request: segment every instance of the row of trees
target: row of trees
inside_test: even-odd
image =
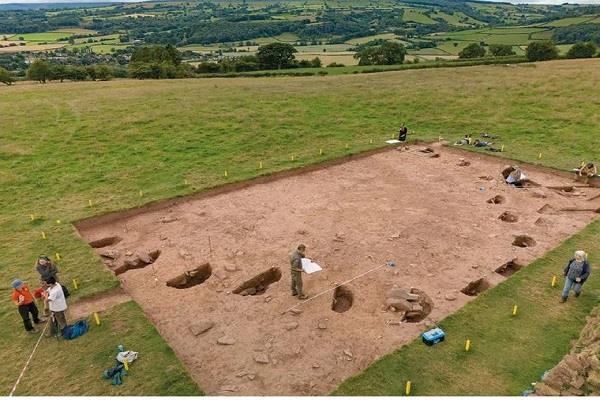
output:
[[[37,59],[29,67],[27,71],[27,79],[44,83],[48,81],[58,81],[62,82],[65,80],[77,81],[94,80],[109,80],[115,77],[127,77],[127,71],[123,68],[115,66],[103,65],[78,66],[74,65],[53,64],[41,59]]]
[[[481,43],[472,43],[465,47],[459,54],[459,58],[466,59],[481,58],[490,55],[494,57],[515,55],[511,45],[490,45],[487,50]],[[543,41],[534,41],[529,44],[526,50],[526,56],[529,61],[545,61],[559,58],[559,52],[554,42],[547,40]],[[595,44],[591,42],[579,42],[573,45],[566,53],[566,58],[574,59],[577,58],[591,58],[596,54],[597,48]]]

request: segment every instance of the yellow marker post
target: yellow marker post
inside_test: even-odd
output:
[[[294,155],[291,156],[291,161],[294,161]]]
[[[143,192],[141,189],[139,192],[139,196],[142,197],[143,196]]]
[[[440,136],[438,137],[438,141],[442,141],[443,138]]]
[[[261,160],[259,163],[259,169],[262,169],[263,168],[263,164]]]
[[[188,185],[188,180],[186,179],[184,179],[184,185]]]
[[[542,153],[540,152],[538,156],[538,159],[541,159],[542,157]]]
[[[30,216],[29,216],[31,221],[34,221],[35,217],[34,214],[30,214]]]
[[[77,290],[78,289],[77,280],[75,279],[73,279],[72,282],[75,290]]]
[[[57,224],[61,224],[61,220],[57,219],[56,222]]]
[[[60,260],[61,258],[59,253],[57,252],[56,251],[55,256],[56,260]]]
[[[125,358],[123,362],[124,368],[127,372],[129,369],[128,361]]]
[[[470,339],[467,339],[465,343],[465,351],[469,351],[471,347],[471,343]]]
[[[502,153],[504,151],[504,147],[506,146],[502,145],[501,150]]]
[[[515,316],[517,315],[518,306],[516,305],[513,306],[512,315]]]
[[[323,153],[323,149],[321,148],[319,152],[320,155],[324,154]]]
[[[555,274],[552,278],[551,283],[551,287],[555,287],[557,282],[557,277]]]
[[[92,200],[88,200],[89,206],[92,207],[93,205]]]
[[[42,230],[41,235],[43,239],[47,239],[47,237],[44,231],[43,232]]]
[[[100,319],[99,316],[97,312],[94,312],[94,318],[97,326],[98,325],[99,327],[100,323]]]
[[[373,139],[370,139],[369,143],[372,144],[373,143]]]
[[[406,384],[405,389],[405,393],[407,396],[410,395],[411,389],[411,381],[407,381]]]
[[[226,169],[224,172],[224,176],[227,177],[228,177],[228,172]]]

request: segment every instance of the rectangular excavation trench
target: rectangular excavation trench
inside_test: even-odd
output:
[[[376,359],[407,343],[425,330],[429,322],[439,320],[477,297],[460,293],[470,283],[485,277],[492,287],[505,278],[494,270],[515,257],[524,266],[587,225],[597,214],[584,212],[543,214],[544,224],[536,223],[542,215],[536,211],[548,204],[557,210],[567,207],[591,207],[584,196],[566,196],[543,186],[571,186],[570,177],[524,164],[523,169],[541,187],[517,189],[504,185],[500,174],[507,160],[435,147],[437,158],[424,157],[415,144],[407,151],[384,151],[327,166],[257,180],[251,184],[238,184],[186,199],[155,204],[145,209],[80,221],[77,226],[82,236],[90,243],[110,244],[94,250],[119,257],[103,261],[117,263],[125,254],[147,254],[160,249],[159,257],[149,264],[122,272],[119,277],[126,292],[139,304],[208,395],[315,395],[328,393],[344,379],[360,372]],[[303,276],[304,290],[310,297],[392,259],[398,266],[382,268],[347,285],[352,294],[331,291],[300,307],[301,312],[281,314],[300,300],[291,296],[289,254],[300,242],[307,245],[307,255],[325,268],[321,272]],[[386,307],[387,293],[395,286],[422,291],[434,303],[430,314],[420,322],[401,322],[402,316]],[[511,244],[521,234],[535,239],[535,246],[521,247]],[[497,217],[507,211],[519,216],[517,222],[507,223]],[[579,189],[591,197],[600,189]],[[461,157],[470,162],[468,167],[457,166]],[[487,202],[495,196],[502,196],[503,202]]]

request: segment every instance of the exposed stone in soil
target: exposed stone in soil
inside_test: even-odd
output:
[[[243,296],[252,295],[260,295],[264,293],[268,289],[269,285],[278,281],[281,279],[282,275],[280,268],[276,267],[272,267],[267,270],[246,281],[240,285],[232,291],[234,294],[238,294]]]
[[[198,336],[208,331],[214,327],[215,323],[211,321],[203,321],[205,322],[200,322],[194,323],[188,327],[190,331],[194,336]]]
[[[501,195],[497,195],[487,200],[487,203],[494,204],[501,204],[505,203],[506,200],[504,196]]]
[[[536,241],[532,238],[530,236],[524,235],[520,235],[516,236],[513,242],[512,241],[513,246],[521,247],[525,248],[530,247],[532,247],[536,245]]]
[[[122,238],[117,236],[109,236],[111,237],[107,237],[92,241],[88,244],[93,248],[101,248],[109,246],[114,245],[122,241]]]
[[[154,250],[156,251],[149,252],[139,251],[136,255],[128,256],[118,265],[112,269],[117,276],[129,270],[143,268],[153,263],[157,260],[160,255],[160,250]]]
[[[466,287],[461,290],[462,293],[469,296],[476,296],[481,293],[488,289],[490,285],[486,278],[481,278],[476,280],[469,283]]]
[[[352,307],[353,303],[353,294],[351,290],[343,286],[340,286],[335,289],[332,303],[331,308],[334,312],[343,313],[347,311]]]
[[[516,259],[513,259],[502,265],[495,270],[495,272],[505,277],[509,277],[510,276],[521,269],[523,266],[516,261]]]
[[[518,217],[517,215],[509,211],[504,211],[498,218],[501,220],[505,222],[513,223],[517,222],[519,218]]]
[[[210,263],[206,263],[194,269],[189,270],[175,277],[168,280],[166,284],[167,286],[179,289],[186,289],[194,286],[199,285],[206,281],[212,274],[212,268]]]
[[[233,338],[228,336],[224,336],[217,339],[217,344],[222,345],[232,345],[236,343],[236,340]]]
[[[552,215],[559,214],[559,211],[554,207],[549,204],[546,204],[536,211],[540,214],[548,214]]]
[[[404,321],[412,323],[419,322],[426,318],[431,312],[433,310],[434,304],[432,300],[424,291],[414,288],[410,289],[410,293],[418,295],[419,297],[418,303],[413,302],[411,311],[407,311],[404,317]]]

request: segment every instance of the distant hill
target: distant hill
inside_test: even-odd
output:
[[[92,1],[87,1],[83,0],[78,2],[71,2],[67,1],[63,2],[37,3],[14,3],[0,4],[0,10],[27,10],[50,9],[84,8],[90,7],[94,7],[105,6],[111,4],[126,2],[128,1],[106,1],[102,2]]]

